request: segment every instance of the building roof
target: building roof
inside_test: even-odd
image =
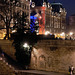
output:
[[[64,9],[63,8],[63,7],[61,3],[51,3],[53,13],[54,12],[58,12],[59,13],[60,12],[60,8]]]
[[[44,1],[45,2],[47,3],[49,1],[45,0],[37,0],[39,1],[35,0],[32,0],[32,2],[34,2],[36,6],[42,6]]]
[[[60,3],[51,3],[51,5],[63,5]]]

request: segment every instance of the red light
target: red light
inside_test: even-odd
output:
[[[41,18],[39,18],[39,34],[45,34],[45,11],[46,7],[41,7],[42,13],[41,14]]]

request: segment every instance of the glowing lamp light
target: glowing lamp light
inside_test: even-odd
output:
[[[15,33],[16,31],[17,30],[13,30],[12,33]]]
[[[73,35],[73,32],[70,32],[70,36]]]
[[[66,34],[63,32],[59,35],[64,36]]]
[[[50,34],[50,32],[48,31],[46,31],[45,34],[46,35]]]
[[[39,16],[40,19],[43,17]]]
[[[35,3],[33,1],[31,6],[32,6],[33,9],[35,7]]]
[[[23,47],[26,48],[28,47],[29,49],[29,45],[26,43],[24,43]]]

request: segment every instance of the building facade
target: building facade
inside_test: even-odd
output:
[[[39,34],[46,34],[44,33],[49,32],[51,34],[61,34],[63,31],[65,34],[66,24],[66,14],[65,7],[64,9],[61,3],[53,3],[51,4],[47,2],[43,2],[40,6],[36,6],[36,3],[34,2],[32,2],[31,11],[31,16],[33,12],[34,15],[32,15],[38,17],[36,18],[38,21],[39,27],[39,31],[38,29]]]
[[[1,33],[2,36],[4,34],[3,38],[1,35],[1,39],[3,39],[7,31],[7,27],[6,23],[8,23],[8,31],[10,35],[11,31],[12,33],[15,27],[15,31],[17,28],[20,28],[24,26],[25,28],[29,28],[30,24],[30,0],[4,0],[0,1],[0,23],[1,21],[0,25],[0,29],[4,31],[3,34],[1,30],[2,35]]]
[[[73,39],[75,39],[75,28],[74,30],[75,26],[75,14],[74,14],[70,16],[69,17],[69,25],[66,27],[68,28],[67,32],[68,36],[72,38]]]
[[[61,3],[51,3],[51,4],[47,2],[49,1],[45,0],[40,0],[42,1],[38,0],[39,1],[31,0],[14,0],[12,1],[8,0],[4,0],[7,5],[7,3],[9,4],[9,8],[11,8],[11,11],[9,11],[8,15],[10,15],[10,16],[6,16],[10,18],[11,15],[12,17],[12,18],[10,22],[10,27],[12,28],[16,26],[19,27],[23,26],[26,28],[30,28],[32,32],[35,31],[39,34],[46,34],[44,33],[55,34],[57,36],[63,32],[65,33],[66,25],[66,14],[65,7],[64,9]],[[19,23],[18,21],[20,18],[20,22],[24,22],[23,23]],[[2,3],[4,3],[3,0]],[[22,18],[23,16],[24,20]],[[10,33],[12,31],[11,29]],[[15,18],[18,17],[17,19]],[[37,26],[38,28],[35,27]],[[24,25],[25,23],[25,26]]]
[[[50,5],[52,6],[50,8],[46,8],[46,19],[45,28],[46,26],[45,30],[50,32],[51,33],[55,34],[59,34],[63,32],[65,32],[66,26],[66,13],[65,9],[60,7],[61,8],[54,8],[57,6],[62,6],[62,4],[58,3],[54,3]],[[54,6],[54,7],[53,8],[53,6]]]

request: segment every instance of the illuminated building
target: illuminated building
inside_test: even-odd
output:
[[[51,4],[47,2],[49,1],[45,0],[37,0],[39,1],[33,0],[16,0],[18,1],[15,6],[12,10],[12,15],[14,16],[14,14],[21,13],[20,14],[21,17],[23,12],[25,14],[23,15],[28,15],[25,22],[26,26],[24,26],[28,28],[29,26],[31,30],[33,33],[35,31],[39,33],[40,34],[45,34],[46,31],[50,33],[51,34],[59,34],[63,32],[65,32],[66,26],[66,12],[61,3],[51,3]],[[14,20],[14,18],[11,20],[11,24],[10,27],[13,27],[14,25],[18,25],[17,20]],[[35,25],[39,26],[38,30],[35,29]],[[13,11],[15,11],[15,12],[13,15]]]
[[[37,20],[38,24],[39,22],[39,32],[38,30],[39,34],[44,34],[45,32],[45,7],[36,7],[32,9],[31,12],[32,12],[31,15],[32,16],[36,17],[35,18],[34,17],[35,21],[33,21],[33,24],[35,24]],[[39,12],[38,10],[39,8]],[[31,21],[32,22],[32,18]],[[41,11],[42,11],[42,12],[41,13]],[[36,14],[33,14],[34,13]]]
[[[0,35],[1,40],[2,38],[5,38],[3,37],[3,34],[7,34],[5,33],[7,30],[5,22],[8,22],[9,21],[9,26],[8,26],[8,29],[9,31],[8,30],[9,34],[8,35],[12,32],[13,29],[14,29],[14,26],[16,30],[17,28],[20,28],[23,27],[23,24],[26,24],[26,26],[24,26],[25,28],[29,28],[30,25],[30,0],[0,0],[0,26],[1,28],[0,29],[1,29],[0,33],[2,34],[2,36]],[[25,21],[24,21],[21,19],[23,14],[24,16],[27,15],[27,17],[25,18]],[[4,20],[3,20],[2,15],[4,17]],[[2,33],[2,30],[4,33]],[[20,20],[19,22],[18,20]],[[19,17],[19,18],[16,18]],[[20,17],[21,17],[21,18]],[[8,19],[7,18],[8,18]],[[5,21],[4,21],[5,20]],[[7,21],[8,20],[8,21]],[[3,24],[4,24],[4,25]]]
[[[36,17],[35,22],[34,19],[31,19],[31,26],[34,26],[37,20],[37,23],[39,24],[39,28],[38,31],[37,31],[39,34],[44,34],[45,33],[45,10],[46,10],[46,7],[45,6],[42,6],[42,3],[43,3],[43,5],[45,5],[45,2],[43,3],[43,1],[41,0],[40,6],[36,6],[36,4],[38,5],[39,3],[37,3],[35,4],[33,1],[31,5],[31,16],[33,16]],[[32,20],[33,20],[33,24],[32,24]],[[35,29],[33,29],[33,32]],[[39,1],[38,2],[39,2]],[[34,25],[33,24],[34,24]]]
[[[46,8],[46,20],[45,27],[45,31],[48,31],[53,34],[58,34],[56,35],[63,33],[61,32],[65,32],[66,26],[66,12],[64,8],[63,8],[61,3],[52,3],[50,8]]]
[[[46,31],[50,32],[52,34],[59,34],[63,32],[65,32],[66,26],[66,14],[65,7],[64,9],[61,3],[53,3],[51,4],[46,1],[42,0],[40,1],[42,2],[38,4],[32,0],[33,1],[31,7],[31,15],[34,14],[33,16],[36,16],[38,18],[34,21],[38,21],[39,27],[38,31],[40,35],[41,34],[45,34]]]
[[[28,16],[26,19],[26,24],[28,24],[29,26],[30,22],[30,0],[20,0],[21,6],[20,8],[22,8],[22,10],[24,13],[24,14]]]
[[[70,16],[69,17],[69,25],[67,27],[68,31],[67,29],[67,34],[74,33],[70,36],[75,39],[75,14],[74,14]]]
[[[69,17],[69,31],[74,32],[75,32],[75,28],[74,30],[75,26],[75,14],[70,16]]]

